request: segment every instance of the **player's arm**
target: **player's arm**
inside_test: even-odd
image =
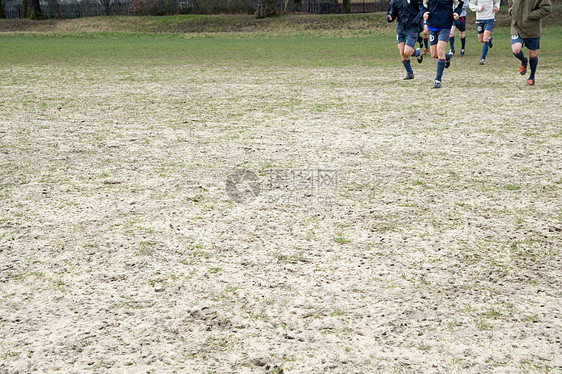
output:
[[[396,17],[395,14],[396,11],[394,5],[394,0],[391,0],[389,4],[389,8],[387,14],[387,22],[389,22],[389,23],[395,20]]]
[[[424,11],[423,15],[423,19],[426,20],[428,19],[430,13],[428,8],[429,4],[429,0],[423,0],[423,11]]]
[[[464,4],[463,0],[454,0],[453,3],[453,8],[454,16],[455,20],[458,19],[460,14],[461,14],[463,5]]]
[[[530,20],[536,20],[541,19],[549,15],[552,11],[552,5],[550,0],[543,0],[538,4],[538,8],[530,12],[529,17]]]
[[[414,24],[420,24],[422,23],[422,19],[425,12],[425,8],[422,1],[418,1],[418,8],[419,10],[413,21]]]
[[[479,0],[471,0],[469,4],[470,9],[474,12],[476,12],[480,11],[481,7],[481,5],[479,5]]]
[[[494,9],[493,7],[494,11],[494,12],[498,12],[500,8],[500,0],[494,0],[493,3]]]

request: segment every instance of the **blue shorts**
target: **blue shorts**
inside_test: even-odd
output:
[[[429,30],[429,38],[430,44],[431,46],[435,45],[440,41],[448,42],[449,40],[450,29],[442,29],[438,31]]]
[[[398,32],[397,35],[397,43],[400,43],[405,42],[405,45],[414,48],[414,46],[417,40],[418,36],[418,32],[417,31],[409,30],[411,31],[402,32]]]
[[[488,20],[478,20],[476,21],[477,33],[480,34],[484,33],[484,31],[488,31],[492,32],[495,20],[494,19],[490,19]]]
[[[465,17],[459,17],[459,19],[454,21],[454,25],[458,30],[463,32],[466,30],[466,26]]]
[[[534,38],[522,38],[518,35],[511,35],[511,45],[518,43],[520,43],[525,46],[530,50],[536,50],[540,49],[540,37]]]

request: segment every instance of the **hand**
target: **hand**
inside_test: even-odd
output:
[[[480,9],[480,11],[483,11],[484,9],[484,5],[482,5]]]
[[[391,15],[387,15],[388,21],[392,21],[392,16]]]
[[[454,14],[453,12],[453,16],[455,20],[458,20],[459,19],[459,15],[455,12]]]
[[[496,5],[494,8],[494,12],[498,12],[498,8]]]
[[[425,12],[423,16],[423,19],[427,21],[429,17],[430,12]]]

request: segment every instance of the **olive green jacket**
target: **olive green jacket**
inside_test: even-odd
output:
[[[540,37],[542,30],[542,19],[551,13],[552,9],[551,0],[508,0],[508,11],[511,17],[511,35],[518,35],[523,38],[533,38]]]

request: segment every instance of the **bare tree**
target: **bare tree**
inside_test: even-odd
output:
[[[47,1],[49,5],[49,13],[47,17],[50,18],[59,18],[61,17],[60,10],[58,2],[58,0],[47,0]]]
[[[293,11],[300,12],[302,11],[301,7],[302,5],[302,1],[300,0],[293,0]]]
[[[112,9],[115,2],[116,1],[110,0],[99,0],[99,3],[103,6],[105,13],[105,15],[110,15]]]
[[[5,18],[5,15],[3,2],[4,1],[0,0],[0,18]]]
[[[284,0],[283,5],[284,3],[284,12],[292,12],[294,9],[294,0]]]
[[[275,4],[274,0],[257,0],[256,12],[255,13],[256,17],[259,18],[271,17],[272,16],[277,15]]]
[[[39,19],[43,19],[43,17],[41,9],[39,0],[23,0],[23,3],[24,17],[37,20]]]

